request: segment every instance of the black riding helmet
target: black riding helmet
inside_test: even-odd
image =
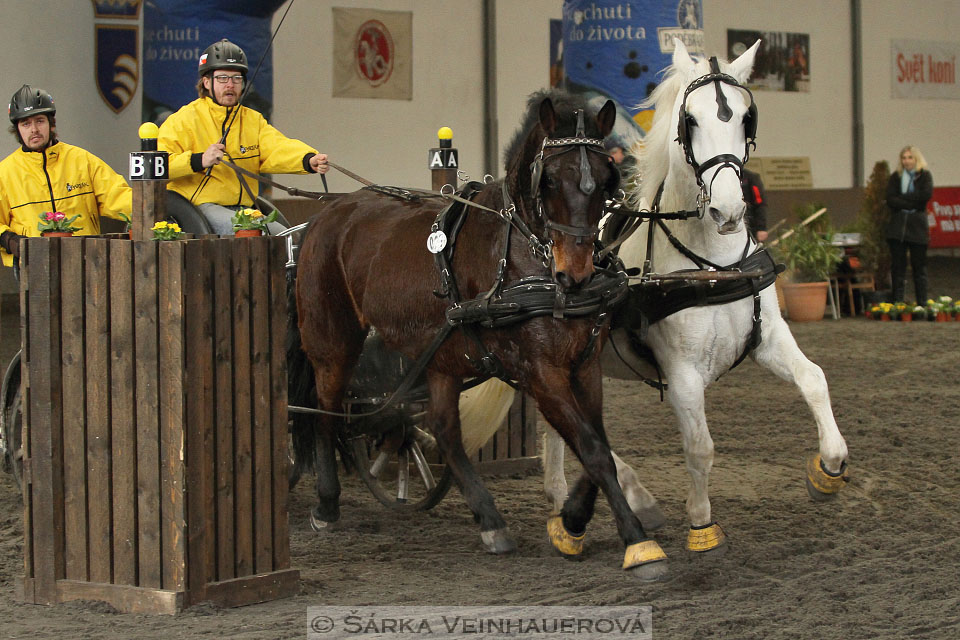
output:
[[[202,77],[209,72],[221,69],[236,69],[246,75],[248,68],[246,55],[240,47],[225,38],[209,46],[200,57],[198,67],[198,77]]]
[[[20,120],[33,115],[42,114],[56,115],[56,109],[53,98],[47,91],[24,84],[12,97],[8,107],[8,113],[10,121],[15,124]]]

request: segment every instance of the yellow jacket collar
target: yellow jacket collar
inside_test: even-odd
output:
[[[22,146],[18,151],[23,157],[25,161],[35,163],[39,165],[43,163],[43,156],[46,155],[48,164],[57,160],[61,154],[63,148],[59,140],[57,140],[42,151],[34,151],[26,149]]]

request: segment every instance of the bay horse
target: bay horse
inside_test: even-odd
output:
[[[604,275],[594,266],[594,246],[605,203],[617,189],[620,175],[602,148],[602,138],[612,130],[616,115],[615,103],[608,101],[594,118],[586,118],[583,98],[553,91],[531,97],[526,122],[509,148],[505,179],[479,186],[474,200],[456,216],[436,198],[399,199],[372,187],[339,198],[313,217],[301,243],[295,289],[301,346],[313,368],[318,408],[325,412],[307,432],[293,433],[299,457],[310,447],[316,471],[317,505],[311,510],[311,527],[322,532],[340,518],[340,488],[335,452],[343,394],[368,332],[374,326],[388,347],[423,365],[430,394],[424,424],[432,434],[480,528],[481,543],[495,555],[515,551],[517,544],[463,448],[458,399],[465,380],[485,372],[510,381],[535,399],[543,416],[575,453],[586,471],[559,515],[548,522],[548,536],[561,554],[576,555],[599,489],[606,495],[626,550],[623,567],[643,579],[656,579],[666,572],[666,556],[633,514],[619,486],[602,419],[602,394],[599,351],[607,331],[606,297],[626,290],[626,275]],[[589,314],[576,312],[590,290],[603,290]],[[513,318],[491,317],[492,309],[511,309],[518,300]],[[528,296],[537,310],[524,308]]]
[[[722,289],[717,282],[669,292],[670,281],[646,287],[639,300],[632,298],[625,308],[646,313],[649,324],[643,336],[642,321],[614,329],[602,356],[604,375],[625,379],[664,380],[664,396],[674,410],[682,437],[686,465],[692,481],[686,503],[690,526],[686,548],[702,553],[723,550],[726,536],[712,516],[707,484],[715,452],[703,407],[705,388],[749,355],[759,364],[798,387],[815,418],[819,436],[819,453],[806,462],[806,484],[811,498],[821,501],[835,496],[847,479],[847,447],[833,416],[828,387],[822,370],[803,355],[780,313],[773,282],[777,272],[773,261],[745,229],[741,174],[755,136],[758,116],[752,95],[744,85],[750,75],[759,42],[732,62],[692,58],[679,40],[662,81],[643,106],[656,108],[653,125],[638,156],[637,176],[627,184],[639,184],[627,198],[635,209],[697,213],[691,218],[644,222],[618,249],[624,265],[663,274],[685,270],[764,270],[756,281],[742,280],[732,288]],[[664,522],[653,496],[640,484],[633,470],[615,456],[624,492],[649,531]],[[567,492],[562,466],[563,443],[547,433],[545,447],[545,491],[556,506]],[[631,346],[642,343],[651,351],[658,369],[651,368]],[[693,304],[681,305],[685,295]]]

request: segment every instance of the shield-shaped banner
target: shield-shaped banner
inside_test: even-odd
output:
[[[95,28],[96,54],[96,77],[98,90],[102,98],[114,112],[119,113],[131,102],[136,92],[139,76],[139,41],[138,26],[126,25],[121,26],[96,24]]]

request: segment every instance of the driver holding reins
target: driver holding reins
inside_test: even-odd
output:
[[[326,173],[329,168],[327,157],[303,142],[284,136],[257,111],[239,104],[248,71],[247,59],[242,48],[225,39],[208,46],[199,59],[197,88],[199,97],[169,116],[159,128],[158,148],[169,153],[169,189],[179,193],[196,205],[218,235],[233,235],[232,219],[237,210],[255,206],[260,184],[252,178],[241,175],[220,162],[225,159],[253,173],[286,173],[291,174]],[[272,223],[269,230],[275,234],[284,228],[278,223]]]
[[[21,146],[0,162],[0,255],[5,266],[12,266],[14,256],[19,256],[21,236],[41,236],[39,228],[40,216],[49,212],[61,212],[68,218],[79,216],[71,225],[77,228],[76,235],[100,235],[100,215],[122,220],[132,211],[132,191],[126,181],[101,159],[86,150],[57,140],[56,109],[52,96],[45,90],[25,84],[12,96],[8,109],[12,132]]]

